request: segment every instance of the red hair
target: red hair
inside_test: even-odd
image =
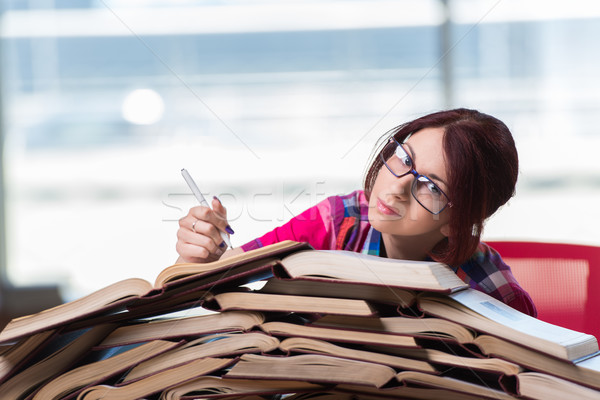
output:
[[[411,134],[425,128],[444,128],[443,146],[447,164],[448,188],[447,194],[453,205],[442,212],[450,212],[449,227],[450,233],[447,239],[437,244],[430,254],[434,260],[454,266],[464,263],[473,255],[479,243],[484,221],[492,215],[514,195],[518,172],[518,155],[511,132],[503,122],[489,115],[474,110],[464,109],[455,109],[430,114],[394,128],[385,135],[388,139],[392,135],[400,144]],[[378,173],[383,165],[379,156],[381,149],[375,154],[364,181],[365,195],[369,198]]]

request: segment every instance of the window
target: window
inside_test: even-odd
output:
[[[391,127],[422,114],[451,105],[476,108],[502,118],[514,132],[521,153],[522,172],[517,197],[488,225],[488,236],[584,241],[599,241],[598,233],[585,227],[573,199],[594,205],[598,199],[599,168],[592,152],[600,140],[594,117],[600,109],[598,68],[600,51],[594,38],[600,35],[600,7],[535,1],[537,13],[512,1],[430,0],[324,2],[320,1],[251,1],[207,2],[149,0],[145,1],[30,2],[14,0],[6,4],[2,19],[4,111],[4,163],[8,278],[15,284],[58,282],[73,297],[134,275],[152,281],[161,269],[174,262],[176,221],[195,203],[178,171],[187,167],[207,196],[219,195],[228,208],[236,246],[259,235],[327,196],[359,189],[367,159],[377,139]],[[574,155],[567,169],[548,154],[558,148]],[[540,215],[530,215],[531,204],[543,204]],[[452,20],[446,20],[445,2]]]

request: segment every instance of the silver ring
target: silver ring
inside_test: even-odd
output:
[[[195,226],[198,221],[199,223],[199,220],[195,220],[197,221],[193,222],[192,226],[192,230],[194,233],[198,233],[195,231]]]

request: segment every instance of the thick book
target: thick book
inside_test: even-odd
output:
[[[113,376],[119,375],[133,366],[141,362],[178,346],[176,342],[158,340],[146,343],[119,353],[110,357],[72,369],[52,380],[41,388],[34,396],[32,400],[54,400],[65,399],[73,396],[82,389],[87,386],[96,383],[102,382]]]
[[[400,316],[388,317],[369,317],[334,315],[326,315],[312,322],[312,325],[318,326],[352,330],[360,332],[374,332],[396,334],[418,337],[445,339],[455,341],[462,344],[471,343],[476,336],[474,331],[451,321],[436,317],[416,318],[412,318]]]
[[[113,385],[103,384],[89,387],[83,390],[78,396],[78,400],[95,400],[106,399],[121,400],[142,399],[163,392],[169,388],[192,380],[195,378],[218,371],[230,365],[235,360],[227,358],[210,358],[208,357],[195,360],[185,364],[171,368],[125,384],[117,384]]]
[[[324,281],[306,280],[269,279],[259,291],[263,293],[284,294],[347,299],[357,299],[375,303],[379,303],[395,305],[401,308],[411,307],[416,299],[416,293],[414,290],[402,289],[394,287],[384,287],[367,284]]]
[[[469,395],[475,395],[482,399],[515,400],[513,396],[501,390],[491,387],[484,381],[478,384],[451,377],[428,374],[416,371],[401,371],[396,375],[396,379],[403,384],[412,385],[443,389]]]
[[[209,263],[178,263],[166,268],[157,277],[153,287],[161,288],[167,285],[183,285],[189,282],[196,283],[196,280],[209,276],[214,275],[219,279],[229,278],[234,277],[238,274],[243,274],[247,273],[254,274],[255,270],[246,271],[244,266],[256,261],[265,260],[279,259],[299,251],[308,250],[313,249],[307,242],[284,241],[241,253]]]
[[[412,358],[403,357],[372,351],[364,350],[352,347],[346,347],[323,340],[298,337],[290,337],[281,341],[279,345],[279,349],[288,355],[297,353],[310,354],[318,354],[369,362],[390,366],[391,368],[416,370],[434,374],[438,372],[430,363]]]
[[[402,347],[415,348],[419,347],[414,338],[409,336],[404,336],[375,332],[361,332],[344,329],[310,326],[288,322],[276,321],[273,321],[260,324],[260,329],[269,334],[277,336],[292,337],[300,337],[327,340],[336,342],[349,343],[364,345],[385,345],[395,347]]]
[[[300,251],[283,258],[275,268],[275,275],[281,279],[298,279],[316,281],[368,284],[385,287],[429,291],[444,293],[450,293],[464,289],[468,287],[447,265],[435,262],[398,260],[385,258],[353,252],[333,250],[313,250],[311,251]]]
[[[166,339],[192,337],[223,332],[248,331],[264,322],[264,315],[258,312],[248,311],[230,311],[219,313],[188,317],[151,320],[124,325],[117,328],[96,347],[113,347],[159,339]]]
[[[114,326],[108,325],[100,325],[85,331],[77,333],[74,338],[68,338],[65,343],[56,345],[60,347],[54,351],[46,350],[50,353],[38,361],[33,363],[23,370],[9,379],[0,386],[0,393],[3,398],[10,399],[25,398],[36,390],[39,386],[58,375],[66,371],[87,354],[89,353],[90,349],[108,335],[114,328]],[[61,341],[61,336],[57,342]]]
[[[444,296],[424,292],[419,295],[418,302],[418,307],[427,314],[449,320],[482,333],[489,334],[560,359],[572,361],[598,352],[598,342],[594,336],[547,323],[520,312],[484,293],[473,289],[467,289],[459,292]]]
[[[350,394],[331,391],[326,392],[310,393],[302,393],[291,395],[286,397],[286,400],[360,400],[363,398]]]
[[[303,381],[273,380],[271,379],[224,379],[219,376],[202,376],[166,389],[163,393],[162,398],[167,399],[193,400],[208,398],[228,398],[232,396],[239,400],[237,396],[256,395],[265,395],[288,394],[320,391],[324,390],[326,386],[316,384]],[[264,400],[264,397],[259,397],[258,400]]]
[[[23,365],[43,348],[57,332],[56,330],[47,330],[23,339],[17,343],[7,348],[0,356],[0,384],[7,380],[13,374],[19,370]]]
[[[500,357],[509,360],[530,370],[544,373],[552,375],[590,387],[600,391],[600,353],[571,362],[559,359],[529,348],[502,339],[491,335],[481,335],[473,342],[483,354],[493,357]]]
[[[234,333],[224,333],[204,336],[200,338],[191,341],[146,361],[140,363],[131,369],[122,380],[124,383],[134,380],[153,374],[160,371],[190,362],[196,359],[207,357],[229,357],[245,353],[266,353],[278,349],[280,344],[279,339],[261,332],[246,332],[244,333],[236,332]]]
[[[316,354],[308,354],[289,356],[279,356],[248,354],[243,354],[240,359],[223,377],[228,378],[257,379],[273,379],[296,380],[325,384],[349,383],[353,384],[380,387],[384,385],[394,378],[396,374],[395,370],[391,367],[379,364]]]
[[[268,312],[288,312],[312,314],[326,314],[360,316],[372,316],[377,314],[377,310],[364,300],[320,297],[296,295],[273,294],[250,291],[230,291],[216,294],[208,293],[204,296],[203,307],[215,311],[222,311],[242,310]]]
[[[508,392],[514,391],[516,396],[534,399],[553,400],[575,399],[580,400],[595,400],[600,399],[600,392],[596,390],[553,376],[537,372],[524,372],[516,375],[516,382],[507,383],[506,386],[510,386],[514,385],[513,388],[504,389]]]
[[[259,280],[269,276],[274,260],[296,251],[310,248],[309,244],[290,241],[286,241],[205,264],[176,264],[168,267],[159,274],[154,284],[140,278],[131,278],[120,281],[73,301],[31,315],[12,319],[0,333],[0,343],[9,342],[38,332],[85,319],[90,319],[91,323],[98,324],[91,317],[108,314],[115,316],[115,320],[123,319],[123,311],[130,307],[135,307],[137,303],[155,312],[165,309],[159,307],[160,303],[166,301],[170,307],[174,307],[173,300],[168,298],[179,295],[181,302],[190,301],[188,297],[180,295],[188,290],[196,290],[211,286],[216,282],[232,282],[236,284],[247,283],[253,280]],[[101,322],[108,322],[112,318],[106,318]],[[197,282],[202,280],[203,286]]]
[[[374,352],[380,352],[414,360],[421,360],[437,366],[438,370],[445,370],[455,368],[460,368],[483,372],[501,377],[505,375],[513,376],[523,371],[523,367],[518,364],[498,358],[492,357],[479,357],[471,355],[457,355],[453,348],[444,346],[439,346],[442,350],[427,347],[421,348],[404,348],[384,346],[369,346],[368,348]],[[419,370],[415,368],[409,368],[412,370]]]
[[[382,388],[373,388],[365,386],[342,384],[335,387],[336,392],[347,393],[354,395],[353,399],[360,400],[375,400],[383,398],[409,399],[414,400],[482,400],[482,396],[468,394],[450,390],[444,389],[415,386],[398,386]]]
[[[132,278],[117,282],[81,298],[34,314],[17,318],[10,321],[0,333],[0,343],[13,341],[22,337],[63,325],[71,321],[106,310],[116,310],[121,308],[132,299],[146,294],[152,287],[147,281],[136,278]]]

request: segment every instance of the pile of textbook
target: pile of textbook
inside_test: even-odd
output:
[[[317,251],[302,243],[284,242],[207,264],[177,264],[164,269],[153,285],[141,279],[127,279],[72,302],[12,321],[0,332],[0,399],[213,399],[372,399],[391,398],[414,399],[600,399],[600,358],[597,340],[593,336],[548,324],[523,314],[482,293],[469,288],[447,266],[437,263],[392,260],[341,251]]]

